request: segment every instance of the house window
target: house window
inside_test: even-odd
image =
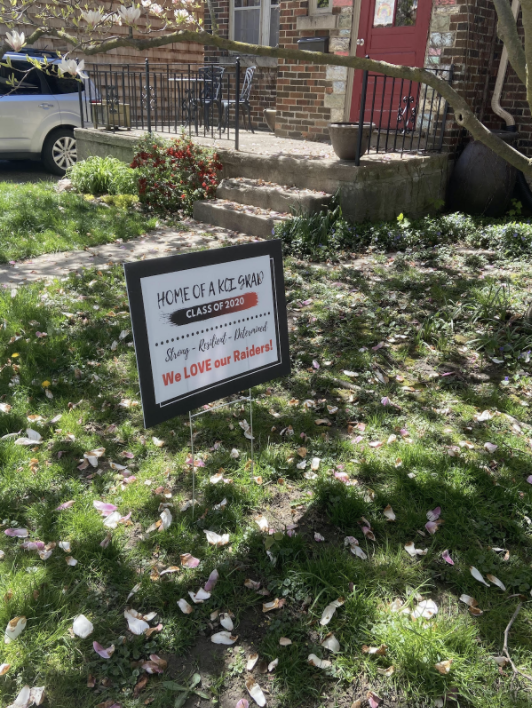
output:
[[[234,40],[254,44],[260,44],[268,46],[277,46],[279,39],[279,0],[233,0],[233,11],[232,34]]]
[[[333,3],[332,0],[309,0],[309,15],[328,14],[332,14],[332,7]]]

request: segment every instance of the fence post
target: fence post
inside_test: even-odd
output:
[[[83,107],[82,92],[82,80],[78,80],[78,94],[80,110],[81,128],[85,128],[84,113]]]
[[[239,151],[239,115],[240,93],[240,57],[236,57],[236,75],[235,79],[236,83],[235,92],[235,150]]]
[[[442,152],[445,134],[446,123],[448,114],[448,103],[446,99],[445,101],[444,110],[442,118],[442,122],[441,135],[439,147],[439,152]],[[449,72],[448,82],[451,87],[452,83],[454,70],[454,66],[455,65],[451,64]]]
[[[357,139],[357,146],[355,158],[355,166],[360,166],[360,161],[363,133],[365,109],[366,98],[368,78],[368,70],[364,70],[363,76],[361,98],[359,118],[359,127]]]
[[[145,60],[146,86],[147,111],[147,125],[148,133],[152,133],[151,126],[151,99],[150,90],[149,65],[149,61],[147,57]]]

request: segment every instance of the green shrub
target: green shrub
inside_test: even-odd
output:
[[[102,201],[108,205],[115,206],[121,209],[126,209],[131,208],[137,204],[138,204],[139,200],[137,195],[129,194],[119,194],[115,195],[106,195],[102,197]]]
[[[136,194],[138,189],[137,184],[137,176],[131,168],[116,158],[91,156],[86,160],[77,163],[67,171],[67,177],[71,179],[73,187],[76,191],[95,195],[108,194],[114,195],[125,194]]]
[[[218,174],[222,167],[216,153],[195,143],[183,133],[180,137],[169,142],[146,134],[139,142],[131,165],[138,173],[138,190],[140,201],[149,208],[161,211],[175,211],[182,210],[187,214],[192,214],[193,202],[215,196],[218,183]]]
[[[353,224],[344,219],[336,201],[329,212],[309,216],[299,215],[280,223],[276,228],[276,235],[283,240],[286,253],[319,261],[338,258],[342,253],[359,252],[369,250],[374,252],[403,251],[415,247],[428,248],[443,245],[464,244],[474,248],[491,249],[507,256],[518,256],[524,254],[532,254],[532,224],[530,220],[510,218],[490,219],[455,213],[426,217],[411,221],[401,214],[394,222],[365,223]]]

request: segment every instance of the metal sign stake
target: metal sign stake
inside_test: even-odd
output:
[[[214,407],[193,414],[189,411],[190,442],[192,469],[192,518],[194,521],[196,500],[195,497],[195,461],[194,444],[193,421],[196,418],[206,413],[213,412],[219,409],[238,403],[249,401],[250,429],[250,442],[251,452],[250,456],[251,464],[251,480],[253,483],[254,461],[254,447],[253,442],[254,438],[253,431],[253,402],[252,391],[250,387],[248,397],[244,397],[218,405]]]

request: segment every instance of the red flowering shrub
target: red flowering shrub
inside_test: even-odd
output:
[[[218,175],[222,167],[217,154],[195,143],[183,133],[180,137],[169,142],[148,135],[139,140],[131,167],[138,170],[138,188],[140,201],[148,207],[160,211],[174,211],[183,210],[185,214],[192,214],[194,201],[215,197],[219,180]]]

